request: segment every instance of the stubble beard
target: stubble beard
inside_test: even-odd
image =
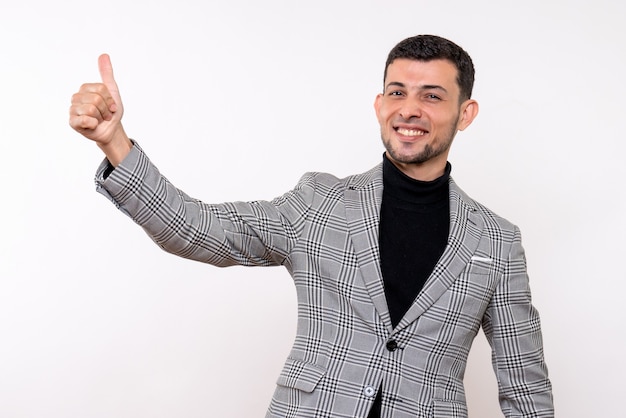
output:
[[[404,164],[422,165],[430,160],[448,152],[455,136],[457,123],[455,122],[448,131],[444,141],[439,142],[435,148],[432,144],[426,144],[421,151],[414,154],[404,154],[399,150],[394,148],[390,139],[385,137],[381,129],[381,138],[389,157],[395,161]]]
[[[418,154],[403,154],[394,149],[388,140],[383,137],[383,140],[387,153],[392,160],[404,164],[408,164],[421,165],[445,152],[448,147],[441,146],[436,149],[429,144],[424,147]]]

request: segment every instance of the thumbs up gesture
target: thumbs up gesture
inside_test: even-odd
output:
[[[117,85],[114,78],[112,65],[108,54],[103,54],[97,59],[102,83],[87,83],[82,85],[77,93],[72,96],[69,123],[72,128],[87,138],[94,141],[104,152],[112,165],[117,166],[132,148],[132,144],[124,131],[121,121],[123,114],[123,106]]]

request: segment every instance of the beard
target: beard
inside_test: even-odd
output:
[[[436,157],[448,152],[450,148],[456,133],[459,116],[457,116],[456,120],[450,124],[448,130],[441,136],[431,143],[425,145],[421,150],[408,153],[402,151],[402,143],[394,147],[390,138],[386,138],[381,126],[381,138],[389,157],[393,160],[399,163],[421,165]]]
[[[393,160],[400,163],[421,165],[432,159],[441,155],[449,150],[451,142],[440,144],[436,149],[428,143],[420,152],[409,154],[404,154],[393,148],[389,141],[383,138],[383,142],[385,146],[388,156]]]

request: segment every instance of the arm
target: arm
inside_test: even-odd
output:
[[[501,408],[506,417],[531,417],[554,418],[551,387],[544,358],[539,316],[531,301],[531,296],[526,269],[526,263],[519,230],[516,228],[507,263],[503,276],[494,294],[483,320],[483,329],[492,348],[492,359],[498,382]]]
[[[301,234],[314,191],[314,175],[306,175],[292,191],[272,201],[237,202],[217,204],[207,204],[190,197],[167,180],[151,162],[138,145],[134,145],[130,153],[106,179],[102,176],[108,165],[105,161],[96,174],[97,190],[107,197],[123,212],[134,220],[163,250],[182,257],[222,267],[233,265],[260,266],[283,265]]]
[[[110,167],[107,162],[101,166],[97,175],[97,186],[99,191],[113,201],[117,207],[139,224],[162,249],[180,256],[220,266],[237,264],[250,265],[274,265],[283,264],[297,237],[294,228],[300,226],[304,211],[300,199],[304,195],[295,191],[287,194],[288,198],[270,202],[258,202],[209,205],[191,198],[167,181],[138,146],[129,139],[122,126],[123,107],[109,57],[105,54],[99,57],[99,69],[102,82],[85,84],[73,95],[70,110],[70,126],[87,138],[95,142],[105,154],[108,162],[116,169],[105,178],[104,172]]]
[[[126,157],[132,148],[132,144],[124,130],[121,121],[123,114],[123,106],[117,85],[114,79],[112,65],[108,55],[104,54],[99,57],[98,63],[102,82],[83,84],[77,93],[72,96],[69,122],[71,127],[85,137],[95,142],[105,154],[110,163],[115,167]]]

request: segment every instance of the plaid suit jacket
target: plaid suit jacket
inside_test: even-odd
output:
[[[144,229],[157,244],[170,253],[218,266],[285,266],[294,279],[298,302],[297,336],[279,379],[266,417],[366,417],[378,391],[382,390],[382,417],[467,417],[463,380],[469,349],[481,325],[493,349],[493,366],[498,379],[502,411],[506,417],[553,417],[551,387],[545,366],[538,314],[532,304],[520,234],[516,227],[466,196],[451,179],[450,186],[450,231],[447,247],[420,294],[399,324],[392,328],[383,288],[378,247],[378,226],[383,184],[381,164],[367,172],[341,179],[322,173],[306,173],[293,190],[271,201],[238,202],[209,205],[191,198],[170,184],[136,144],[130,155],[104,180],[105,161],[96,175],[97,188]]]

